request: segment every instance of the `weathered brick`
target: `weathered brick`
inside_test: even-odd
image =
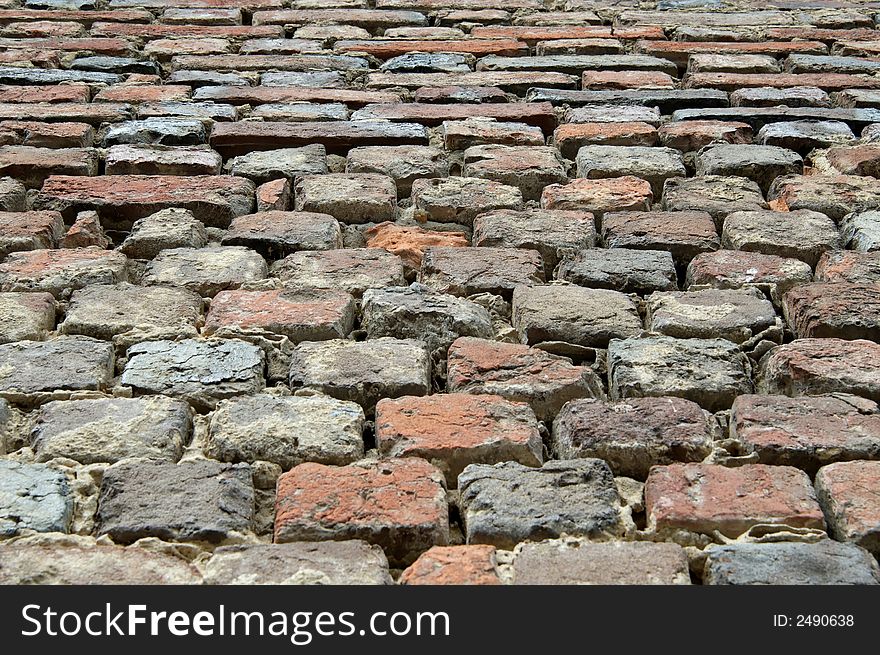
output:
[[[563,257],[556,272],[557,278],[588,288],[603,289],[610,289],[618,292],[643,294],[655,291],[677,290],[677,274],[672,256],[668,251],[640,250],[621,248],[608,248],[606,249],[583,249]]]
[[[845,216],[840,226],[843,239],[847,247],[859,252],[871,252],[880,250],[880,211],[861,211]]]
[[[592,213],[597,219],[601,219],[606,212],[649,210],[654,197],[649,183],[634,176],[625,176],[609,179],[590,180],[580,178],[563,185],[550,185],[543,190],[540,206],[546,209],[584,211]]]
[[[585,90],[626,89],[674,89],[676,80],[666,72],[654,71],[584,71],[581,77],[582,82],[581,88]],[[563,44],[560,48],[581,50],[596,48],[590,42],[572,45]],[[573,52],[569,54],[602,54],[600,53],[578,52]]]
[[[665,336],[649,336],[610,341],[608,348],[608,369],[609,395],[614,400],[644,397],[673,396],[691,400],[712,412],[729,408],[736,396],[752,392],[751,365],[746,355],[734,344],[724,339],[681,339]]]
[[[774,255],[742,251],[720,250],[698,255],[688,265],[686,276],[687,285],[692,289],[710,287],[720,289],[733,289],[756,287],[769,296],[776,305],[781,305],[784,294],[794,286],[811,282],[812,272],[810,265],[797,259],[781,257]]]
[[[529,209],[524,211],[499,210],[477,215],[473,225],[473,245],[479,247],[506,248],[523,248],[537,251],[544,262],[544,277],[549,280],[561,256],[567,252],[592,248],[595,244],[596,235],[593,215],[587,212]]]
[[[880,253],[876,252],[867,253],[848,251],[834,251],[823,254],[816,267],[815,278],[817,282],[847,282],[861,284],[880,283]]]
[[[478,86],[449,85],[435,87],[425,86],[417,88],[413,96],[413,101],[419,103],[471,103],[494,102],[507,102],[508,98],[506,93],[500,88],[496,86]],[[531,128],[539,131],[539,128]]]
[[[851,544],[842,544],[829,539],[825,539],[817,543],[776,543],[713,545],[706,549],[707,556],[702,584],[713,585],[854,585],[880,585],[880,575],[876,563],[866,551]]]
[[[211,297],[224,290],[239,288],[244,283],[261,280],[268,277],[268,269],[265,260],[257,253],[242,246],[225,246],[221,247],[163,249],[146,267],[142,280],[145,285],[159,286],[164,285],[181,286],[204,296]]]
[[[40,464],[23,463],[12,460],[0,460],[0,535],[7,537],[16,536],[20,531],[51,532],[68,532],[73,515],[73,497],[64,473]],[[4,552],[4,573],[8,566]]]
[[[803,172],[803,160],[797,153],[780,147],[748,144],[732,144],[728,145],[717,145],[699,153],[696,164],[697,175],[734,175],[748,178],[756,182],[765,194],[775,179],[780,176],[790,174],[799,174]]]
[[[66,218],[88,209],[97,211],[106,228],[128,229],[134,221],[167,208],[189,209],[196,218],[209,227],[226,227],[235,216],[251,213],[254,201],[254,186],[251,181],[231,176],[198,176],[128,175],[93,177],[59,176],[53,175],[47,179],[35,201],[35,208],[61,211]]]
[[[720,50],[734,50],[744,47],[754,47],[760,44],[726,43],[713,43],[698,47],[687,57],[687,71],[691,73],[716,72],[749,73],[776,73],[781,71],[780,64],[776,57],[769,54],[739,54],[728,52],[723,54],[699,53],[698,50],[704,47]],[[675,47],[681,47],[676,44],[671,44]],[[692,43],[688,45],[697,45]]]
[[[720,230],[725,216],[735,211],[756,211],[766,209],[767,205],[761,190],[755,182],[745,178],[707,175],[690,178],[671,178],[665,182],[662,200],[663,209],[669,211],[707,211],[715,220]]]
[[[655,196],[661,196],[664,180],[673,177],[685,176],[686,172],[680,153],[670,148],[631,146],[600,146],[584,146],[578,150],[577,158],[578,177],[592,179],[631,176],[642,178],[650,183]]]
[[[763,145],[769,145],[781,147],[792,150],[804,155],[817,148],[826,148],[832,145],[854,141],[855,137],[847,124],[840,121],[785,121],[767,124],[758,131],[757,141]]]
[[[568,110],[565,115],[567,121],[574,124],[587,123],[619,123],[642,122],[649,124],[656,128],[661,122],[661,114],[659,108],[633,105],[594,104]]]
[[[72,459],[83,464],[103,462],[112,463],[123,459],[135,457],[175,462],[180,458],[192,435],[192,419],[190,407],[184,402],[158,396],[144,399],[112,398],[52,401],[41,407],[31,436],[31,445],[39,461],[45,462],[58,457]]]
[[[686,152],[695,152],[706,146],[714,143],[723,142],[734,144],[751,144],[753,136],[751,127],[745,122],[711,121],[681,121],[666,123],[657,130],[660,143],[664,146]]]
[[[468,237],[464,232],[456,231],[438,231],[430,230],[417,226],[400,225],[388,222],[384,222],[368,228],[365,232],[367,246],[372,249],[383,249],[398,256],[407,268],[417,271],[421,268],[422,258],[425,250],[430,247],[466,247],[470,245]]]
[[[554,132],[553,139],[554,143],[564,157],[574,160],[580,147],[591,145],[618,146],[655,146],[658,142],[657,130],[652,124],[641,122],[597,122],[593,123],[569,123],[559,126]]]
[[[165,541],[190,541],[221,542],[234,534],[248,531],[252,528],[254,509],[254,491],[250,467],[244,464],[230,465],[207,460],[186,461],[179,464],[139,459],[121,461],[106,469],[103,476],[96,517],[98,534],[108,535],[117,543],[130,543],[144,537],[156,537]]]
[[[689,463],[655,467],[650,471],[645,487],[645,500],[649,527],[661,533],[681,530],[697,533],[711,534],[716,531],[727,537],[735,538],[756,525],[780,525],[795,528],[812,528],[821,530],[825,528],[825,520],[808,476],[794,467],[753,464],[730,468],[715,464],[701,464]]]
[[[516,461],[529,466],[540,466],[543,460],[542,445],[534,412],[524,403],[511,402],[499,396],[451,393],[440,395],[380,400],[376,407],[375,427],[377,444],[380,455],[390,457],[418,457],[428,460],[444,474],[448,488],[455,488],[459,474],[470,464],[492,464],[505,461]]]
[[[53,211],[15,212],[2,211],[0,215],[0,256],[4,256],[11,252],[55,248],[63,234],[65,229],[61,214]]]
[[[682,548],[676,544],[666,543],[612,541],[607,543],[597,543],[584,540],[561,539],[532,543],[525,543],[515,551],[512,585],[578,585],[587,584],[610,585],[673,585],[690,584],[687,556]]]
[[[377,338],[361,342],[342,340],[300,343],[294,350],[291,357],[290,376],[290,387],[319,391],[338,399],[356,402],[364,408],[368,415],[373,413],[377,401],[382,398],[426,395],[431,390],[431,373],[430,356],[424,344],[416,339]]]
[[[165,209],[135,221],[132,225],[131,230],[118,249],[129,257],[136,259],[151,259],[158,255],[162,250],[178,248],[201,248],[208,244],[208,236],[203,224],[197,220],[189,210],[177,209]]]
[[[98,174],[99,155],[96,150],[85,148],[63,148],[59,149],[17,146],[0,146],[0,175],[14,177],[22,182],[27,188],[39,188],[49,176],[58,175],[93,176]]]
[[[364,412],[357,404],[317,395],[309,397],[276,397],[265,393],[221,401],[211,416],[209,432],[204,445],[206,455],[224,462],[244,462],[267,461],[277,464],[286,470],[307,461],[325,464],[344,465],[360,459],[364,453],[363,432]]]
[[[876,177],[880,176],[880,145],[867,144],[863,145],[832,147],[826,153],[827,160],[836,172],[846,175],[869,176]]]
[[[544,266],[540,254],[533,250],[489,247],[469,248],[431,246],[424,250],[418,281],[435,291],[460,296],[468,296],[481,293],[495,294],[509,299],[515,287],[522,284],[540,283],[544,281]]]
[[[318,341],[337,338],[346,338],[353,328],[356,316],[355,298],[345,292],[321,290],[295,291],[281,290],[255,291],[220,291],[212,300],[203,331],[205,336],[252,335],[276,335],[285,336],[295,343],[303,341]]]
[[[795,176],[783,176],[774,182],[768,194],[768,199],[779,201],[791,210],[806,209],[822,213],[837,222],[851,212],[861,209],[880,207],[880,190],[874,180],[857,176],[845,175]]]
[[[422,178],[440,178],[448,176],[449,166],[445,156],[441,150],[433,147],[423,146],[371,146],[355,148],[349,151],[346,162],[346,172],[350,174],[378,174],[389,177],[395,181],[398,194],[402,198],[408,196],[414,180]]]
[[[561,342],[578,346],[605,348],[610,339],[623,338],[637,334],[642,330],[642,322],[635,304],[631,298],[619,292],[602,289],[589,289],[574,285],[553,284],[554,285],[518,286],[514,289],[512,305],[512,325],[519,335],[522,342],[533,345],[545,342]]]
[[[797,338],[815,338],[868,339],[880,342],[880,288],[871,284],[864,285],[845,282],[803,284],[787,292],[783,301],[784,314]]]
[[[435,545],[447,545],[449,538],[448,511],[442,474],[428,462],[415,458],[396,458],[335,467],[311,463],[301,464],[279,478],[278,483],[274,536],[274,542],[343,540],[356,538],[381,546],[392,564],[405,565],[414,561],[419,554]],[[332,509],[326,506],[329,498],[334,498]]]
[[[451,295],[434,291],[423,285],[415,283],[408,287],[389,287],[382,289],[368,289],[363,295],[361,328],[366,331],[368,338],[393,337],[400,339],[417,339],[423,341],[432,353],[439,348],[444,355],[452,341],[461,336],[492,337],[494,332],[490,314],[485,308],[471,301]]]
[[[0,103],[28,103],[79,102],[88,102],[90,97],[89,88],[84,84],[72,84],[60,85],[29,86],[7,85],[0,86]]]
[[[489,545],[461,545],[459,546],[435,546],[424,553],[402,573],[398,584],[409,585],[500,585],[501,581],[497,571],[497,564],[495,556],[496,549]]]
[[[880,471],[880,462],[855,461],[830,464],[820,469],[816,475],[816,490],[826,516],[831,534],[838,540],[855,543],[876,555],[880,550],[880,515],[876,501],[880,485],[878,475]]]
[[[72,336],[55,338],[45,341],[22,341],[0,345],[0,396],[12,402],[30,406],[56,399],[63,399],[78,391],[109,391],[114,370],[114,355],[112,345],[86,337]]]
[[[270,269],[271,275],[282,280],[286,288],[297,290],[314,289],[336,289],[350,293],[356,297],[360,297],[366,289],[404,285],[404,265],[399,256],[378,248],[351,248],[322,251],[299,251],[274,263]]]
[[[533,468],[514,462],[505,462],[493,465],[472,464],[459,476],[460,504],[468,544],[488,543],[501,548],[511,548],[518,543],[559,537],[563,534],[603,539],[621,532],[620,502],[611,471],[604,461],[596,459],[576,459],[564,461],[549,461],[539,468]]]
[[[821,466],[838,461],[880,459],[880,410],[873,401],[843,393],[823,396],[793,398],[774,395],[741,395],[735,401],[731,409],[730,436],[740,442],[745,454],[756,453],[760,462],[766,464],[795,466],[813,475]]]
[[[814,87],[791,87],[783,89],[767,87],[748,88],[736,89],[730,93],[730,107],[768,107],[785,106],[797,108],[805,107],[831,108],[831,100],[828,94],[821,89]]]
[[[698,254],[719,249],[720,245],[713,218],[706,212],[702,211],[656,212],[617,212],[605,214],[602,219],[602,238],[606,247],[613,248],[625,248],[669,251],[678,265],[685,265]]]
[[[552,445],[554,454],[561,459],[593,457],[605,460],[615,474],[644,480],[652,466],[677,462],[700,462],[713,451],[713,438],[709,414],[692,401],[671,397],[634,398],[624,401],[608,402],[590,399],[573,400],[564,406],[553,424]]]
[[[0,343],[8,343],[26,340],[38,341],[47,338],[49,332],[54,329],[56,304],[51,294],[39,292],[33,293],[19,292],[0,293]]]
[[[284,178],[292,180],[307,175],[320,175],[328,172],[326,160],[326,149],[320,143],[297,148],[290,148],[253,152],[233,158],[228,164],[227,168],[231,174],[248,178],[259,184],[278,179]]]
[[[105,159],[105,175],[167,175],[190,176],[199,175],[210,176],[220,174],[222,158],[214,151],[198,146],[124,145],[115,145],[108,149]]]
[[[557,119],[550,104],[540,102],[518,103],[484,103],[476,105],[398,103],[370,105],[352,113],[352,121],[369,120],[381,120],[408,123],[417,123],[427,126],[437,126],[446,121],[463,120],[475,117],[493,118],[502,121],[523,123],[541,128],[544,133],[550,133],[556,127]],[[497,86],[504,86],[497,80],[486,80]],[[424,86],[421,79],[418,86]]]
[[[220,242],[225,246],[241,246],[255,250],[268,260],[277,260],[297,251],[310,250],[326,250],[342,247],[342,231],[339,223],[331,214],[300,211],[294,212],[271,210],[234,218]]]
[[[256,190],[256,208],[257,212],[271,211],[273,210],[284,211],[288,210],[291,204],[293,191],[289,179],[284,178],[270,181],[259,185]]]
[[[393,179],[384,175],[364,173],[360,174],[343,174],[309,175],[299,178],[295,185],[295,206],[297,211],[314,212],[328,214],[345,223],[379,222],[394,219],[397,196],[397,190]]]
[[[88,148],[94,145],[95,131],[93,127],[84,123],[47,123],[31,121],[1,121],[0,126],[0,132],[6,132],[14,134],[14,142],[20,145],[47,148]]]
[[[356,585],[386,585],[394,583],[388,569],[388,561],[381,549],[358,540],[350,540],[339,542],[297,542],[281,544],[247,544],[223,546],[215,550],[213,556],[203,565],[206,584],[229,585],[276,584],[292,585],[321,584]]]
[[[814,267],[823,252],[840,249],[840,241],[838,231],[832,220],[825,215],[814,211],[804,209],[787,212],[768,211],[740,211],[730,214],[725,218],[721,244],[726,248],[799,259]]]
[[[680,338],[723,338],[738,343],[751,343],[762,334],[764,339],[782,341],[782,321],[776,315],[773,305],[759,289],[724,290],[708,289],[695,291],[655,292],[646,299],[646,323],[650,331]]]
[[[93,246],[103,249],[108,248],[112,243],[100,224],[100,220],[96,212],[86,211],[78,214],[76,220],[67,230],[59,244],[61,248],[82,248]]]
[[[127,121],[110,126],[104,135],[103,142],[105,146],[111,146],[119,144],[129,144],[192,145],[204,144],[207,140],[207,133],[205,125],[200,120],[176,117],[158,117],[141,120]]]
[[[214,408],[220,400],[238,395],[259,392],[264,386],[264,354],[260,348],[236,339],[222,340],[205,340],[188,339],[179,341],[158,340],[139,343],[128,349],[128,359],[119,382],[131,388],[134,395],[164,394],[186,400],[199,411],[207,411]]]
[[[412,203],[418,215],[423,215],[429,220],[444,223],[455,223],[471,225],[477,215],[493,210],[506,209],[518,210],[522,207],[523,199],[521,190],[495,181],[464,177],[439,178],[415,180],[412,186]]]
[[[58,298],[67,297],[71,292],[93,284],[112,284],[127,281],[128,275],[128,260],[123,254],[94,247],[57,250],[40,250],[12,253],[8,255],[0,266],[0,291],[47,291]]]
[[[758,375],[758,389],[759,393],[782,394],[793,396],[832,393],[849,393],[865,397],[880,403],[880,384],[876,376],[877,367],[880,363],[880,345],[867,340],[852,340],[811,338],[797,340],[771,350],[762,360]]]
[[[551,184],[564,183],[568,181],[565,169],[555,148],[542,146],[530,146],[482,145],[469,147],[464,153],[463,176],[493,180],[520,189],[525,200],[538,200],[544,187]]]
[[[696,73],[687,75],[684,81],[684,88],[710,88],[731,91],[745,87],[768,87],[783,88],[812,86],[828,91],[836,91],[852,88],[880,88],[880,82],[864,76],[839,73],[802,73],[798,74],[786,73]]]
[[[104,340],[111,340],[122,348],[137,342],[163,338],[197,337],[202,320],[201,310],[202,300],[198,295],[185,289],[170,287],[141,287],[124,282],[116,285],[92,284],[74,292],[66,309],[64,321],[58,326],[59,333],[68,334],[80,334]]]
[[[511,93],[524,94],[534,86],[565,89],[576,88],[577,80],[576,76],[550,71],[488,71],[444,73],[368,73],[366,85],[368,89],[387,89],[401,87],[409,89],[455,87],[496,87]],[[404,108],[394,111],[387,105],[381,105],[366,112],[363,117],[402,119],[407,118],[428,125],[440,120],[459,120],[474,116],[524,122],[550,130],[555,126],[555,117],[548,112],[546,105],[528,109],[521,104],[517,107],[493,108],[484,104],[476,106],[452,108],[445,103],[447,109],[428,110],[433,103],[426,103],[408,111]]]

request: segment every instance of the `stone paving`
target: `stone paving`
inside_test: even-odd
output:
[[[867,0],[88,0],[0,0],[0,583],[265,584],[880,584],[880,3]]]

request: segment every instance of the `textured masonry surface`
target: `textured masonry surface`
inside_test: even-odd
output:
[[[880,3],[863,0],[174,0],[1,0],[0,5],[0,583],[275,584],[879,584],[880,542]]]

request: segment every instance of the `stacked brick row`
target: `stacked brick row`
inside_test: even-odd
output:
[[[830,0],[609,2],[581,0],[389,0],[0,0],[0,582],[481,584],[614,583],[641,584],[880,583],[880,3]]]

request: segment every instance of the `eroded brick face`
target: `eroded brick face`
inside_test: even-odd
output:
[[[880,440],[880,34],[876,3],[844,0],[754,2],[701,0],[247,0],[7,0],[0,11],[0,469],[0,581],[262,584],[682,584],[876,583],[877,487]],[[824,530],[831,539],[750,543],[725,543],[752,528],[757,533]],[[30,529],[40,532],[39,543],[4,542]],[[165,555],[169,540],[195,564]],[[154,549],[125,546],[145,537]]]

